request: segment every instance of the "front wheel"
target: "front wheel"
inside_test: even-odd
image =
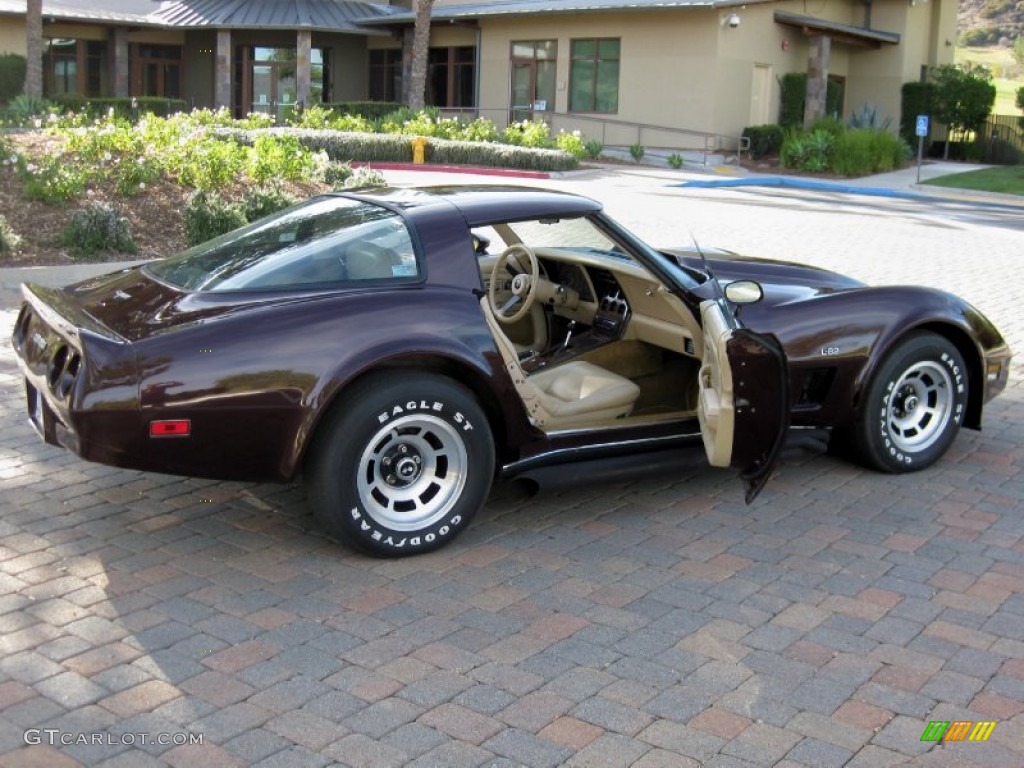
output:
[[[869,465],[887,472],[905,472],[923,469],[935,463],[950,447],[962,422],[968,395],[967,370],[963,358],[955,346],[943,337],[930,333],[918,333],[898,343],[887,356],[873,377],[855,427],[855,440],[860,458]]]
[[[376,556],[397,557],[431,551],[449,542],[465,529],[487,498],[494,469],[494,447],[488,421],[473,396],[458,384],[439,376],[395,372],[393,381],[378,375],[360,385],[321,429],[307,471],[310,503],[319,522],[341,541]]]

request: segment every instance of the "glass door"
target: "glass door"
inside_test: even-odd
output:
[[[511,92],[510,121],[533,120],[536,114],[554,110],[555,106],[557,42],[553,41],[529,41],[512,43],[511,68]]]

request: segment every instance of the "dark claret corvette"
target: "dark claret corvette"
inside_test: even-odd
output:
[[[493,479],[571,462],[654,458],[650,451],[702,442],[710,465],[739,469],[751,500],[763,485],[787,435],[828,434],[873,467],[894,473],[928,467],[944,454],[961,426],[980,428],[984,404],[1006,386],[1010,352],[997,330],[976,309],[952,295],[919,287],[868,287],[850,278],[810,267],[687,250],[654,250],[610,220],[595,201],[569,194],[525,188],[458,186],[323,195],[177,256],[56,290],[27,284],[13,339],[25,378],[28,414],[43,438],[92,461],[149,471],[229,479],[291,480],[303,471],[316,516],[334,535],[370,553],[395,556],[432,550],[456,537],[484,503]]]

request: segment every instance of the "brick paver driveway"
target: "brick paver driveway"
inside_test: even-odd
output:
[[[468,534],[440,553],[386,563],[350,554],[319,535],[304,508],[302,488],[185,480],[92,466],[40,444],[25,422],[23,399],[7,339],[14,312],[6,311],[0,360],[0,766],[401,766],[748,766],[1023,765],[1024,761],[1024,389],[1018,364],[1010,390],[987,411],[984,433],[964,432],[940,466],[920,474],[889,478],[825,457],[789,460],[750,508],[728,473],[690,467],[663,476],[524,497],[500,488]],[[609,175],[557,182],[604,199],[620,219],[661,243],[686,241],[680,213],[694,222],[701,242],[827,264],[869,279],[935,284],[956,290],[978,304],[1024,350],[1024,239],[1012,220],[977,209],[749,192],[695,193],[664,187],[660,180]],[[997,722],[985,743],[921,741],[923,730],[931,720]]]

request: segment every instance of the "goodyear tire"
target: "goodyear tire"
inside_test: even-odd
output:
[[[855,444],[860,458],[868,465],[884,471],[896,473],[920,470],[931,466],[947,451],[955,438],[963,419],[968,397],[968,373],[964,360],[954,345],[944,338],[933,333],[917,333],[901,341],[887,356],[873,377],[855,427]]]
[[[471,393],[453,381],[439,376],[396,372],[388,376],[376,376],[358,386],[319,431],[307,471],[310,503],[319,522],[340,541],[377,557],[399,557],[432,551],[450,542],[465,529],[486,500],[494,472],[494,447],[488,421]]]

